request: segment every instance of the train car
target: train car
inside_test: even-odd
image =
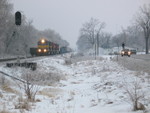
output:
[[[70,48],[66,46],[65,47],[61,47],[59,53],[60,51],[60,55],[61,54],[67,53],[72,51],[71,48]]]
[[[52,50],[54,55],[57,54],[59,54],[59,45],[54,43],[53,42],[53,47],[52,45],[53,49]]]
[[[43,38],[39,40],[37,44],[37,55],[46,55],[51,54],[49,53],[50,51],[49,41]]]
[[[39,40],[38,43],[37,51],[37,55],[54,55],[59,53],[59,45],[55,43],[51,42],[46,39],[43,38]]]
[[[63,54],[67,52],[67,48],[65,47],[61,47],[60,50],[60,54]]]
[[[30,48],[30,54],[33,56],[39,56],[52,55],[61,54],[69,52],[68,49],[68,47],[59,47],[59,44],[57,44],[47,40],[48,39],[42,38],[37,42],[37,48]]]

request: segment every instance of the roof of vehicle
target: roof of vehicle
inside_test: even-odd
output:
[[[124,49],[121,51],[129,51],[129,49]]]
[[[132,51],[137,51],[135,50],[129,50]]]

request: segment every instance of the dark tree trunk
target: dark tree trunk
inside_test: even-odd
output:
[[[148,39],[148,37],[145,38],[146,44],[145,42],[146,46],[146,54],[150,53],[149,52]]]
[[[138,105],[136,104],[138,104],[137,100],[134,102],[133,111],[137,111],[138,109]]]

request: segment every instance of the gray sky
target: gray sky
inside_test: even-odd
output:
[[[82,26],[82,24],[89,21],[91,17],[98,19],[102,22],[106,22],[106,27],[104,30],[112,33],[115,34],[121,30],[121,26],[125,28],[132,23],[134,16],[138,10],[141,5],[150,3],[150,0],[10,0],[14,5],[14,12],[18,11],[18,10],[23,12],[29,20],[33,20],[33,24],[37,29],[42,30],[47,29],[49,28],[54,30],[59,33],[62,37],[62,38],[66,40],[70,43],[71,47],[75,47],[76,42],[79,36],[79,31]]]

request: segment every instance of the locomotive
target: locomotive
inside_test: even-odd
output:
[[[58,54],[67,53],[68,51],[67,52],[67,47],[59,47],[59,45],[50,41],[46,40],[48,39],[42,38],[37,42],[37,48],[30,48],[30,54],[33,56],[39,56],[50,55],[54,55]]]

